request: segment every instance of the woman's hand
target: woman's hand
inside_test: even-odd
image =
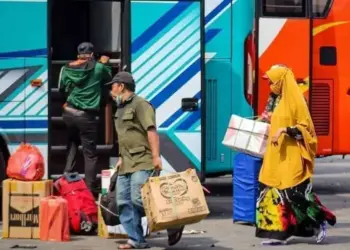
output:
[[[273,145],[276,145],[274,146],[278,145],[278,140],[283,133],[286,133],[286,128],[280,128],[272,138],[272,141]]]

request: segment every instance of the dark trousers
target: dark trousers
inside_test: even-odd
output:
[[[75,172],[77,154],[78,152],[78,147],[81,141],[83,151],[85,166],[85,180],[88,187],[92,192],[96,181],[97,169],[97,162],[98,158],[96,150],[97,144],[97,134],[98,124],[95,118],[96,114],[74,109],[68,107],[64,109],[62,116],[67,128],[68,137],[67,150],[67,158],[65,170],[64,172]]]

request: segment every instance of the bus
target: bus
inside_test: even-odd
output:
[[[62,65],[76,58],[76,47],[80,42],[89,41],[95,45],[97,59],[101,54],[111,57],[110,63],[115,73],[124,68],[134,75],[136,82],[136,93],[150,101],[156,109],[156,118],[160,137],[163,166],[166,171],[181,171],[191,167],[195,167],[202,178],[216,176],[231,173],[233,152],[221,144],[232,112],[246,117],[252,115],[253,109],[245,99],[244,88],[244,39],[252,31],[254,15],[254,3],[246,0],[147,0],[124,0],[120,1],[104,0],[0,0],[0,91],[0,181],[6,178],[5,169],[8,158],[23,141],[38,147],[45,159],[46,172],[44,178],[57,178],[64,170],[67,138],[62,117],[62,106],[65,101],[58,91],[58,77]],[[114,131],[113,115],[115,108],[111,100],[104,100],[101,104],[101,111],[99,117],[99,133],[97,150],[99,155],[99,170],[108,168],[115,163],[118,150],[117,138]],[[77,171],[84,173],[84,163],[80,146],[77,162]]]
[[[318,138],[318,156],[345,155],[350,153],[350,131],[348,127],[350,114],[350,72],[348,66],[350,51],[347,43],[350,39],[350,1],[336,0],[256,0],[256,6],[255,21],[253,30],[245,39],[245,95],[247,100],[253,107],[257,115],[263,113],[269,93],[269,86],[266,80],[262,79],[262,75],[274,64],[284,64],[293,70],[298,83],[308,102]]]

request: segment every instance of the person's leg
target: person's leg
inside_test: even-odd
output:
[[[287,190],[284,192],[290,201],[293,211],[296,216],[296,225],[294,229],[293,235],[299,237],[311,237],[316,236],[316,243],[321,243],[326,237],[326,232],[325,217],[321,209],[315,201],[313,197],[312,185],[310,181],[308,180],[295,187]]]
[[[96,150],[97,146],[97,137],[98,129],[97,122],[94,116],[84,114],[86,115],[79,116],[79,125],[81,142],[82,142],[83,151],[85,167],[85,180],[88,187],[93,193],[94,190],[94,186],[96,182],[97,168],[97,164],[98,158]]]
[[[285,205],[284,199],[280,191],[274,188],[270,188],[260,183],[260,194],[257,200],[256,217],[256,229],[255,236],[264,239],[261,243],[263,245],[281,245],[286,244],[287,239],[291,236],[289,230],[290,226],[289,219],[290,213],[288,209]],[[276,206],[280,207],[277,210]],[[275,228],[272,231],[271,228]]]
[[[64,121],[66,125],[68,137],[67,146],[67,157],[66,164],[64,172],[67,173],[73,172],[75,168],[78,149],[79,143],[79,131],[77,127],[75,125],[75,118],[73,113],[64,110],[62,116]]]
[[[137,171],[131,175],[131,197],[133,209],[133,225],[135,234],[135,238],[128,242],[137,248],[149,248],[149,246],[145,239],[142,224],[142,218],[145,214],[141,194],[141,188],[143,184],[145,184],[152,173],[152,171]]]
[[[131,199],[131,176],[129,175],[121,175],[123,176],[118,176],[117,183],[116,196],[119,215],[119,217],[121,224],[126,232],[129,238],[132,240],[136,238],[134,231],[133,220],[134,215],[133,212],[133,207]],[[119,249],[130,249],[134,246],[131,247],[127,244],[123,245],[119,245]]]
[[[176,244],[181,240],[184,228],[186,227],[184,226],[182,226],[178,228],[167,229],[168,238],[168,242],[169,246],[172,246]]]

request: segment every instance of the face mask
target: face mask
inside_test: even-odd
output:
[[[120,106],[122,102],[122,95],[119,95],[115,97],[115,100],[117,107],[121,107]]]

